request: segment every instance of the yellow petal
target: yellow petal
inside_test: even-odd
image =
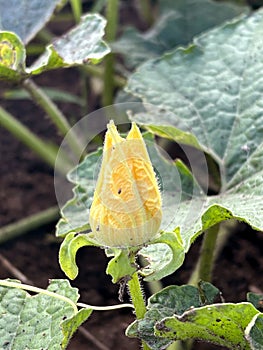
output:
[[[142,245],[147,242],[155,236],[159,229],[162,217],[161,204],[161,197],[154,171],[143,139],[139,129],[134,122],[130,131],[125,139],[120,136],[112,120],[108,125],[108,129],[106,133],[101,167],[94,195],[94,199],[90,211],[90,225],[95,237],[102,245],[112,247],[125,247]]]

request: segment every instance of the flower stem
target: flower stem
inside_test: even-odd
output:
[[[82,152],[83,148],[81,146],[78,141],[78,137],[72,132],[71,126],[68,122],[67,119],[50,98],[46,94],[43,90],[36,85],[31,79],[26,79],[23,83],[23,88],[25,88],[30,95],[34,102],[40,106],[47,114],[60,132],[63,136],[67,135],[67,139],[70,146],[72,150],[76,155],[80,156]]]
[[[54,148],[48,147],[46,143],[41,140],[38,136],[33,133],[25,126],[11,114],[5,110],[0,106],[0,125],[7,129],[10,132],[19,140],[27,146],[42,158],[46,163],[50,165],[54,168],[56,162],[57,152]],[[57,164],[57,165],[62,174],[67,174],[67,168],[61,163]]]
[[[132,275],[132,276],[130,280],[128,281],[128,285],[131,298],[133,304],[135,309],[135,313],[136,317],[138,320],[143,318],[145,314],[146,310],[146,307],[144,298],[143,294],[138,275],[138,273],[137,272]],[[150,350],[146,343],[142,342],[142,348],[145,350]]]
[[[137,272],[132,275],[132,279],[128,281],[128,285],[133,305],[134,305],[136,317],[137,319],[141,319],[143,318],[146,311],[146,308],[144,298],[139,279],[138,274]]]
[[[104,62],[105,66],[104,75],[104,87],[103,91],[102,102],[103,106],[105,106],[113,104],[114,86],[114,70],[115,58],[112,52],[105,57]],[[116,36],[118,24],[119,0],[108,0],[107,5],[106,12],[107,24],[105,36],[106,41],[110,43],[110,42],[114,41]]]

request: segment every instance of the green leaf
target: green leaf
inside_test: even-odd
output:
[[[110,261],[107,266],[106,273],[112,276],[112,281],[113,283],[117,283],[124,279],[128,278],[127,279],[135,273],[137,269],[135,265],[133,266],[131,265],[130,258],[129,258],[127,250],[115,250],[114,252],[114,256]]]
[[[181,315],[175,315],[172,317],[165,318],[156,324],[156,336],[167,338],[171,340],[178,340],[197,339],[213,343],[233,349],[245,349],[249,350],[250,348],[249,344],[245,338],[244,333],[247,326],[251,320],[258,312],[250,303],[247,303],[234,304],[230,303],[222,304],[217,304],[196,308],[186,311]]]
[[[95,188],[95,182],[94,175],[98,160],[99,160],[102,153],[101,149],[97,151],[90,154],[76,167],[68,174],[68,180],[77,185],[73,188],[74,197],[67,202],[61,210],[61,215],[62,217],[58,223],[56,229],[56,236],[64,236],[68,233],[73,231],[76,232],[80,232],[89,229],[89,225],[88,221],[89,217],[89,209],[91,205],[93,197],[93,193]]]
[[[83,17],[80,23],[65,35],[55,41],[47,47],[45,52],[28,70],[29,73],[34,74],[39,74],[43,71],[58,68],[67,67],[89,63],[98,63],[105,55],[109,53],[109,48],[102,39],[106,22],[104,18],[97,14],[88,14]]]
[[[197,235],[218,222],[232,218],[245,222],[258,230],[263,230],[263,209],[262,205],[263,185],[263,105],[261,77],[259,73],[263,68],[263,11],[261,10],[249,16],[244,16],[206,33],[195,39],[194,44],[186,48],[180,48],[158,59],[150,60],[139,68],[131,77],[128,84],[128,91],[141,98],[145,103],[148,113],[135,115],[133,119],[155,134],[175,141],[193,146],[207,152],[217,163],[220,170],[222,187],[219,195],[208,197],[194,197],[190,200],[182,200],[177,210],[177,214],[167,231],[171,231],[179,225],[186,252]]]
[[[172,341],[167,338],[162,338],[156,335],[154,331],[154,327],[156,323],[161,321],[166,317],[173,316],[174,314],[181,315],[187,310],[195,307],[197,308],[204,305],[206,301],[213,302],[219,293],[219,291],[212,285],[206,282],[205,284],[200,286],[199,289],[191,285],[175,286],[169,286],[149,298],[147,308],[148,310],[145,315],[144,319],[133,322],[128,328],[126,332],[129,337],[138,337],[146,342],[152,350],[156,350],[165,349]],[[214,292],[210,292],[212,288]]]
[[[159,237],[152,241],[151,241],[149,245],[143,248],[138,253],[145,258],[148,263],[148,265],[139,272],[144,276],[145,276],[144,281],[157,281],[171,274],[179,268],[182,264],[185,256],[183,247],[179,240],[178,236],[178,232],[164,232]]]
[[[246,338],[248,341],[252,350],[262,350],[263,348],[263,313],[256,315],[248,326],[246,330]]]
[[[21,289],[10,287],[4,287],[0,285],[0,349],[6,349],[19,350],[24,349],[47,350],[52,349],[56,350],[65,349],[69,340],[76,328],[72,324],[75,319],[81,317],[77,314],[81,313],[82,321],[88,318],[88,313],[83,314],[83,312],[76,313],[71,304],[55,296],[46,295],[45,292],[32,296]],[[52,280],[47,289],[49,291],[65,297],[75,304],[80,296],[76,288],[72,288],[67,280]],[[68,327],[62,333],[61,324],[63,320],[67,322]]]
[[[87,192],[80,186],[76,186],[73,191],[74,193],[74,198],[70,200],[62,207],[61,212],[62,217],[59,221],[56,226],[56,236],[64,237],[68,233],[73,231],[77,232],[87,230],[89,229],[88,217],[89,219],[89,208],[91,204],[91,197],[87,196]]]
[[[19,37],[15,34],[10,32],[6,32],[2,31],[4,32],[0,32],[0,80],[19,81],[24,74],[25,76],[25,59],[26,55],[25,48]]]
[[[127,28],[119,40],[113,44],[113,49],[118,52],[123,54],[127,65],[132,68],[151,58],[154,58],[180,45],[187,45],[193,38],[193,37],[230,19],[241,14],[243,12],[247,12],[248,8],[244,6],[238,6],[227,3],[219,3],[209,0],[162,0],[159,5],[160,14],[154,26],[144,33],[141,33],[133,28]]]
[[[81,309],[77,314],[70,318],[62,322],[61,326],[63,331],[64,337],[61,344],[62,345],[62,349],[66,349],[69,340],[75,332],[81,325],[84,322],[88,319],[92,312],[92,309]]]
[[[248,293],[247,294],[247,300],[255,306],[253,307],[255,307],[260,310],[263,310],[263,294],[258,294],[250,292]]]
[[[82,234],[76,235],[76,233],[69,233],[65,238],[60,247],[59,256],[59,262],[61,268],[67,276],[71,279],[75,279],[78,274],[78,267],[76,263],[76,255],[79,249],[85,246],[98,246],[98,244],[94,241],[90,235],[86,234]]]
[[[37,33],[40,29],[44,27],[52,15],[57,6],[63,1],[59,0],[47,0],[43,1],[35,0],[26,0],[22,1],[18,0],[10,0],[8,3],[4,0],[0,0],[0,30],[3,30],[13,32],[17,34],[25,44],[29,42]]]

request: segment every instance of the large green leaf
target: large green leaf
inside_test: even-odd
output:
[[[76,304],[79,297],[78,292],[76,288],[72,288],[67,280],[52,280],[47,289],[48,292],[52,292],[51,296],[44,293],[45,292],[32,296],[25,291],[21,289],[9,286],[1,286],[7,281],[0,281],[0,349],[20,350],[22,349],[49,350],[54,350],[65,349],[72,335],[79,325],[87,319],[91,313],[91,310],[85,309],[79,311],[71,305]],[[59,296],[65,297],[63,300]],[[7,283],[12,281],[8,280]]]
[[[179,45],[183,45],[187,44],[198,34],[216,26],[248,10],[246,6],[239,6],[229,3],[220,2],[220,3],[210,0],[160,0],[159,17],[153,27],[145,33],[140,33],[137,29],[131,28],[127,28],[121,37],[113,46],[114,50],[123,54],[126,62],[132,68],[147,60],[158,56],[174,48]]]
[[[168,286],[148,299],[147,311],[143,319],[137,320],[130,325],[127,330],[127,335],[133,337],[138,337],[144,340],[152,350],[166,349],[169,344],[176,340],[199,339],[205,341],[210,342],[233,349],[250,349],[250,344],[253,343],[252,349],[262,349],[253,344],[261,344],[260,336],[262,331],[261,316],[263,315],[250,303],[245,302],[236,304],[230,303],[214,303],[220,297],[220,293],[218,289],[209,283],[205,282],[201,282],[198,288],[190,285],[176,286]],[[258,322],[256,322],[256,316],[258,316]]]
[[[217,288],[206,282],[201,282],[199,288],[189,285],[176,286],[176,285],[167,287],[149,298],[147,308],[147,312],[142,320],[137,320],[129,326],[126,332],[129,337],[138,337],[146,342],[152,350],[157,350],[164,349],[170,344],[172,339],[156,336],[154,327],[155,327],[156,322],[159,322],[165,318],[174,315],[181,315],[186,311],[194,307],[197,308],[207,304],[211,304],[219,296],[219,291]]]
[[[149,113],[139,114],[133,118],[152,132],[166,138],[193,146],[207,152],[219,164],[222,186],[220,195],[208,197],[194,197],[190,200],[182,200],[175,219],[171,224],[169,230],[179,226],[186,251],[197,234],[223,220],[234,218],[244,221],[259,230],[263,230],[263,209],[262,205],[263,187],[263,109],[262,78],[260,73],[263,69],[263,11],[261,10],[250,16],[244,16],[215,29],[195,39],[194,44],[186,48],[180,48],[158,59],[150,60],[139,68],[130,78],[127,90],[143,100]],[[199,210],[191,210],[198,204]]]
[[[0,0],[0,30],[8,31],[16,33],[25,44],[29,42],[37,33],[40,29],[44,27],[47,22],[51,17],[56,7],[65,0],[47,0],[43,1],[35,0],[9,0],[11,1]]]
[[[180,316],[176,315],[164,319],[159,323],[156,324],[156,335],[173,340],[178,340],[197,339],[215,343],[216,344],[227,347],[232,350],[237,349],[247,350],[251,349],[249,344],[245,337],[245,329],[252,319],[259,312],[249,303],[244,303],[234,304],[230,303],[220,304],[214,304],[197,308],[186,311]]]

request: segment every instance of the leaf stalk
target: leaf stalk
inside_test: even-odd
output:
[[[0,229],[0,244],[24,234],[32,230],[41,226],[57,220],[59,217],[59,207],[55,206],[35,214],[11,224],[5,226]]]
[[[102,102],[103,106],[107,106],[113,104],[114,86],[114,72],[115,58],[112,52],[105,57],[104,62],[104,86],[102,98]],[[117,30],[118,25],[119,7],[119,0],[107,0],[106,14],[107,24],[106,29],[105,38],[108,43],[115,41]]]
[[[15,137],[32,150],[42,159],[49,165],[53,168],[55,167],[56,159],[57,155],[57,151],[50,147],[47,147],[47,144],[25,126],[11,114],[5,110],[0,106],[0,125],[2,126],[14,135]],[[61,173],[66,174],[67,170],[62,163],[57,164],[58,168],[61,172]]]
[[[30,95],[33,101],[43,109],[47,114],[60,132],[63,136],[67,135],[67,139],[70,146],[73,152],[79,157],[82,153],[83,149],[79,143],[77,135],[73,131],[70,124],[69,124],[65,115],[60,111],[56,105],[47,95],[44,91],[40,88],[30,79],[26,79],[23,83],[23,87]]]

